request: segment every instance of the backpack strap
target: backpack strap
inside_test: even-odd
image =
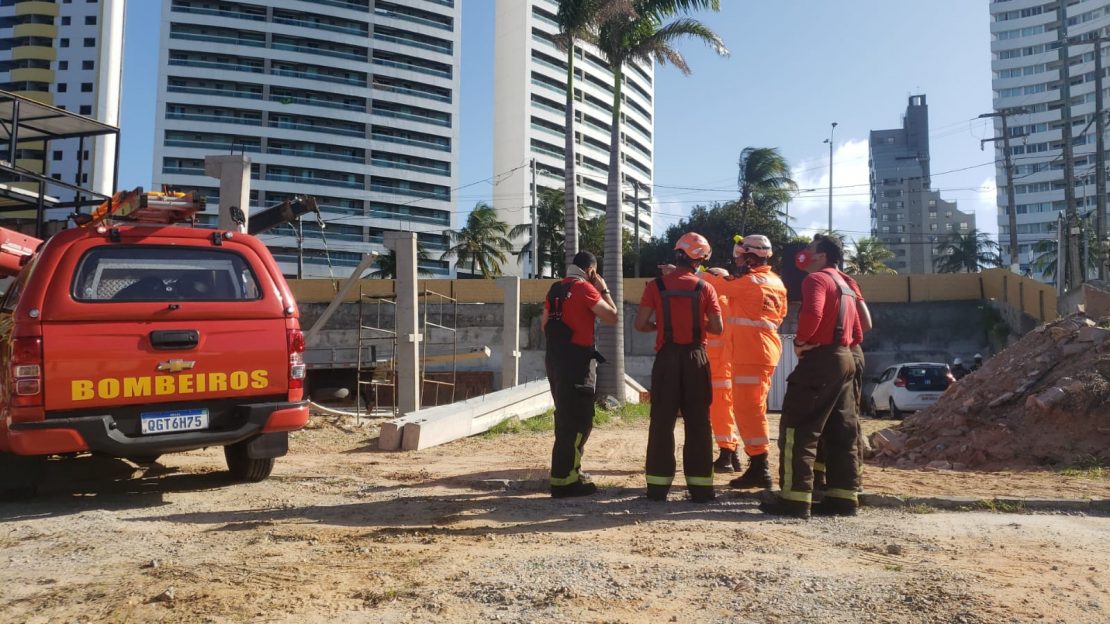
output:
[[[569,293],[575,282],[564,282],[560,281],[552,286],[549,290],[547,297],[548,307],[548,320],[561,320],[562,318],[564,304],[568,297]]]
[[[838,313],[833,338],[833,346],[839,346],[843,338],[845,332],[846,310],[849,306],[855,306],[857,297],[854,290],[835,272],[828,272],[839,290],[840,294],[838,302]]]
[[[667,290],[662,278],[656,278],[655,282],[661,298],[664,344],[674,344],[672,319],[670,305],[670,298],[688,298],[691,303],[693,324],[692,328],[693,344],[700,345],[702,338],[700,312],[700,298],[704,282],[699,278],[694,288],[690,290]]]

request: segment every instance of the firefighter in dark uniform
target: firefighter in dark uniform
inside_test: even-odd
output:
[[[676,471],[674,429],[680,410],[684,425],[683,467],[687,487],[693,502],[708,502],[715,498],[713,486],[713,438],[710,420],[712,393],[710,369],[706,348],[707,334],[721,334],[723,330],[722,314],[715,289],[696,275],[696,268],[711,257],[711,247],[705,238],[695,233],[687,233],[680,238],[675,248],[676,270],[647,284],[635,320],[635,329],[644,332],[656,332],[656,355],[652,370],[650,422],[646,466],[647,496],[653,500],[665,501]]]
[[[840,276],[854,292],[856,297],[857,322],[852,331],[852,342],[850,346],[855,367],[855,373],[853,377],[853,384],[856,402],[857,423],[864,411],[864,401],[862,392],[863,384],[863,376],[866,364],[865,358],[862,348],[862,341],[865,333],[872,329],[872,321],[869,309],[864,299],[860,288],[854,278],[842,271],[838,271]],[[825,472],[824,433],[818,443],[816,461],[814,465],[814,492],[823,492],[826,488],[824,470]],[[859,458],[862,463],[864,442],[861,430],[857,443]],[[860,474],[862,483],[862,465],[861,463]]]
[[[856,294],[836,270],[844,254],[838,239],[818,233],[810,245],[796,257],[796,265],[809,273],[802,285],[802,300],[794,349],[800,360],[790,376],[783,404],[778,443],[780,451],[779,473],[781,489],[779,495],[759,505],[763,513],[810,518],[814,477],[814,465],[818,440],[824,434],[827,489],[820,504],[812,512],[823,515],[855,515],[858,507],[859,463],[857,440],[859,423],[856,415],[854,381],[855,365],[850,347],[854,339],[854,328],[858,327]]]
[[[554,402],[555,439],[552,451],[550,486],[551,496],[555,498],[591,495],[598,488],[581,473],[582,452],[593,426],[596,365],[600,358],[594,347],[595,318],[609,324],[616,324],[617,311],[604,280],[598,272],[596,256],[583,250],[575,256],[572,265],[567,268],[567,277],[551,287],[544,303],[543,325],[546,341],[545,366]]]

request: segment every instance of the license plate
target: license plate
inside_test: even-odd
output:
[[[209,415],[207,409],[181,410],[143,413],[140,415],[141,423],[141,433],[145,435],[171,433],[176,432],[207,429],[209,425]]]
[[[920,395],[918,398],[919,401],[931,401],[935,402],[939,399],[939,395],[931,394],[927,394],[925,395]]]

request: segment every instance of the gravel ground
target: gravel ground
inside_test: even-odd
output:
[[[647,424],[615,424],[596,430],[587,449],[586,466],[603,490],[589,499],[553,501],[542,491],[551,434],[527,433],[465,440],[414,454],[373,451],[375,428],[315,421],[312,429],[297,434],[271,480],[254,485],[227,484],[219,449],[169,456],[147,472],[120,461],[89,458],[54,464],[42,495],[32,502],[0,504],[0,622],[651,622],[967,622],[1110,622],[1110,518],[1082,515],[980,512],[956,513],[865,509],[857,519],[769,520],[755,509],[755,501],[724,491],[717,504],[694,505],[676,491],[666,504],[646,502],[640,480]],[[1000,496],[1106,496],[1110,482],[1045,473],[963,473],[870,469],[868,489],[911,495],[976,493]]]

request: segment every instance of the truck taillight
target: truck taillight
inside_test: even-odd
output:
[[[299,329],[288,329],[288,336],[289,366],[289,390],[303,389],[303,383],[306,373],[304,361],[305,342],[304,333]]]
[[[11,369],[15,397],[11,397],[13,406],[20,407],[28,407],[40,405],[42,401],[42,337],[22,337],[13,339],[12,344],[12,352]]]

